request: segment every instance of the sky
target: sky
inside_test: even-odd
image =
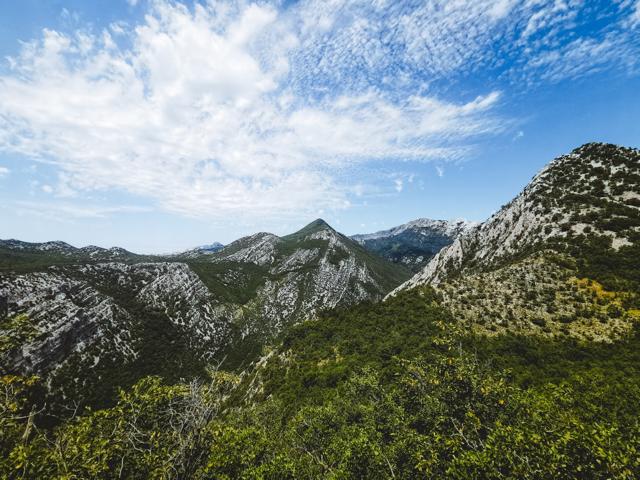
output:
[[[547,162],[585,143],[599,141],[640,148],[640,0],[311,0],[307,1],[25,0],[0,3],[0,237],[34,241],[63,240],[75,245],[120,246],[139,253],[167,253],[217,241],[225,243],[260,230],[285,235],[320,217],[345,234],[365,233],[388,228],[418,218],[484,220],[518,193]]]

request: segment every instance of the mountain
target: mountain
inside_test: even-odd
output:
[[[393,228],[374,233],[353,235],[351,238],[362,245],[368,250],[382,256],[395,263],[405,265],[414,272],[418,272],[428,263],[430,259],[444,247],[450,244],[457,238],[475,225],[475,223],[461,220],[455,221],[423,219],[415,220]]]
[[[402,267],[391,263],[367,251],[351,239],[337,232],[322,220],[318,219],[297,232],[281,237],[263,232],[239,239],[208,258],[208,261],[190,265],[205,282],[211,291],[237,305],[242,305],[242,313],[233,321],[238,337],[247,344],[253,344],[258,347],[264,344],[264,338],[272,338],[285,326],[317,313],[321,310],[381,299],[384,294],[410,276],[409,272]]]
[[[2,244],[3,271],[0,275],[0,297],[7,299],[9,319],[19,319],[18,324],[1,325],[0,333],[9,339],[2,352],[4,364],[21,373],[36,373],[46,377],[52,389],[63,395],[91,391],[106,395],[103,390],[132,383],[141,375],[158,373],[176,379],[197,373],[203,365],[215,358],[225,358],[228,366],[245,364],[260,354],[262,347],[286,326],[317,315],[321,310],[377,300],[411,276],[407,270],[374,255],[321,220],[316,220],[299,231],[284,237],[260,233],[240,239],[216,252],[199,254],[191,258],[138,256],[119,249],[75,248],[62,243],[41,244],[7,241]]]
[[[219,242],[214,242],[214,243],[197,247],[196,246],[196,250],[209,253],[214,253],[221,250],[225,246]]]
[[[549,335],[569,335],[584,339],[609,340],[626,335],[639,318],[640,266],[640,151],[608,144],[590,143],[556,159],[535,176],[520,194],[485,222],[471,229],[437,254],[418,274],[398,288],[395,292],[423,285],[432,285],[442,294],[444,303],[475,329],[484,333],[511,331]]]
[[[40,243],[33,243],[11,239],[7,240],[0,240],[0,270],[33,269],[38,269],[44,266],[54,264],[65,264],[83,262],[98,262],[119,261],[123,262],[142,261],[151,257],[132,253],[120,247],[105,248],[94,246],[89,246],[78,248],[61,241],[55,241]]]
[[[0,477],[5,478],[114,478],[502,478],[640,478],[640,298],[640,171],[640,151],[591,143],[551,162],[515,199],[481,225],[471,228],[443,250],[417,275],[381,302],[371,301],[408,276],[408,271],[371,253],[319,219],[288,237],[261,232],[238,240],[219,251],[182,262],[174,256],[136,262],[60,262],[60,256],[42,250],[39,262],[0,272],[0,297],[9,295],[10,316],[0,320],[0,413],[4,433],[0,441]]]
[[[195,259],[204,258],[204,256],[212,254],[218,252],[224,248],[224,245],[218,242],[213,242],[213,243],[206,245],[199,246],[189,250],[175,254],[174,257],[178,259]]]

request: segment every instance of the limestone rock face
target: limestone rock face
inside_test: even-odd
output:
[[[441,251],[418,273],[391,293],[426,285],[434,287],[457,316],[484,333],[511,331],[519,333],[533,332],[544,335],[569,335],[583,339],[608,341],[626,335],[637,318],[637,297],[640,290],[635,272],[640,254],[640,151],[600,143],[585,145],[553,161],[539,173],[519,195],[485,222],[470,229]]]
[[[103,261],[111,255],[106,249],[77,248],[58,242],[31,244],[5,240],[0,246],[9,260],[0,274],[0,298],[7,298],[8,318],[26,314],[30,328],[28,336],[18,335],[7,322],[0,324],[0,333],[19,342],[2,354],[3,370],[37,374],[54,379],[61,371],[81,382],[84,375],[102,375],[100,368],[107,364],[124,366],[144,362],[142,357],[151,347],[174,351],[177,345],[202,362],[222,357],[235,345],[250,340],[258,344],[266,343],[288,325],[313,317],[321,310],[368,300],[379,300],[394,287],[409,277],[408,271],[367,252],[357,243],[335,231],[321,219],[293,234],[282,237],[262,232],[239,240],[224,247],[163,257],[145,257],[120,252],[124,261]],[[116,256],[118,249],[108,249]]]
[[[633,244],[639,230],[638,217],[640,213],[640,154],[637,150],[597,143],[588,144],[554,160],[538,173],[519,195],[484,222],[470,229],[441,251],[417,274],[397,289],[404,289],[423,284],[438,284],[449,276],[473,269],[489,269],[537,247],[564,241],[581,234],[601,235],[610,238],[613,249]]]

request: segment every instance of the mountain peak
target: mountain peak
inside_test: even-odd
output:
[[[335,231],[327,222],[320,218],[318,218],[305,226],[301,229],[287,236],[283,237],[283,239],[288,240],[294,240],[301,239],[310,235],[320,232],[324,231],[332,233],[335,233]]]
[[[329,229],[333,230],[333,228],[323,219],[322,218],[318,218],[310,223],[305,227],[303,228],[314,229]]]
[[[640,207],[640,150],[601,143],[589,143],[553,160],[537,174],[521,193],[478,227],[462,235],[451,245],[440,252],[426,265],[425,269],[406,285],[413,286],[424,283],[436,284],[451,276],[459,275],[462,270],[498,268],[514,258],[545,248],[566,249],[573,245],[579,252],[589,238],[610,244],[614,252],[625,246],[633,245],[637,236],[637,228],[640,223],[638,211]]]

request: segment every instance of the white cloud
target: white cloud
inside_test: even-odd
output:
[[[500,130],[500,124],[491,114],[499,99],[498,91],[457,103],[423,95],[409,95],[400,103],[376,88],[317,99],[304,98],[289,89],[291,58],[299,46],[298,37],[271,6],[251,5],[237,9],[196,5],[192,11],[181,5],[157,1],[147,19],[131,33],[132,49],[118,49],[107,32],[74,34],[45,30],[42,39],[27,43],[18,57],[12,59],[12,72],[0,78],[0,149],[52,163],[60,169],[56,196],[72,196],[94,190],[119,190],[152,199],[165,210],[193,216],[264,215],[289,215],[323,208],[338,209],[350,206],[347,171],[356,164],[373,160],[427,160],[431,158],[455,158],[463,152],[465,139]]]
[[[488,11],[490,16],[497,19],[501,19],[507,16],[515,6],[516,2],[515,0],[498,0],[491,5]]]
[[[395,190],[399,193],[403,191],[403,187],[404,187],[402,179],[395,179],[394,182],[394,186]]]
[[[483,0],[465,1],[435,0],[420,2],[354,2],[349,0],[302,1],[297,5],[295,20],[301,19],[300,42],[304,46],[294,57],[293,61],[314,75],[316,79],[305,76],[297,79],[306,87],[326,78],[348,85],[368,85],[373,74],[384,81],[393,82],[394,88],[413,87],[413,75],[440,78],[460,69],[472,69],[482,63],[491,52],[486,47],[496,34],[504,34],[503,21],[517,4],[512,0]]]
[[[607,34],[618,36],[614,53],[606,59],[610,68],[626,69],[638,54],[640,49],[633,36],[616,16],[626,16],[631,8],[628,0],[594,6],[583,0],[432,0],[421,2],[355,2],[347,0],[328,1],[302,0],[296,12],[303,24],[300,41],[304,47],[293,57],[293,70],[309,72],[312,76],[304,75],[295,78],[301,88],[321,88],[330,82],[349,87],[370,85],[372,80],[403,94],[418,87],[428,89],[431,84],[442,81],[451,84],[460,76],[464,78],[475,73],[508,78],[516,85],[522,84],[523,75],[526,79],[525,89],[530,84],[540,82],[544,69],[524,68],[544,53],[562,53],[568,39],[580,39],[601,42]],[[611,59],[615,54],[624,56],[622,64]],[[591,71],[584,67],[583,75]]]
[[[634,5],[632,11],[630,15],[629,20],[631,26],[634,27],[640,26],[640,0],[637,0]]]
[[[138,26],[116,21],[103,32],[43,30],[42,38],[26,43],[19,55],[9,59],[9,70],[0,76],[0,149],[52,164],[58,169],[58,183],[51,187],[56,196],[73,198],[95,190],[124,192],[150,199],[162,209],[186,215],[211,217],[285,215],[351,206],[351,198],[369,190],[364,179],[353,188],[352,169],[372,161],[444,161],[465,156],[479,135],[492,135],[510,126],[507,120],[496,115],[504,97],[497,88],[461,97],[441,92],[431,84],[487,71],[520,85],[573,78],[616,65],[632,66],[638,50],[626,33],[611,27],[607,33],[584,38],[575,32],[584,4],[578,0],[503,0],[399,2],[368,2],[303,0],[282,11],[267,3],[223,2],[196,3],[193,7],[163,0],[149,2],[147,15]],[[562,35],[574,40],[560,43]]]
[[[0,166],[0,178],[1,178],[8,175],[10,172],[11,171],[7,168],[2,166]]]
[[[566,79],[572,79],[607,69],[613,61],[623,66],[626,62],[630,68],[636,61],[634,48],[626,43],[625,39],[621,39],[617,34],[611,34],[602,39],[579,38],[560,48],[544,52],[533,58],[525,68],[525,72],[541,72],[537,78],[554,82]]]
[[[145,207],[125,205],[110,206],[90,205],[82,205],[67,203],[35,202],[36,201],[16,201],[11,203],[11,208],[18,213],[24,215],[32,215],[58,221],[63,221],[106,218],[115,214],[126,213],[143,213],[151,211],[149,208]]]

